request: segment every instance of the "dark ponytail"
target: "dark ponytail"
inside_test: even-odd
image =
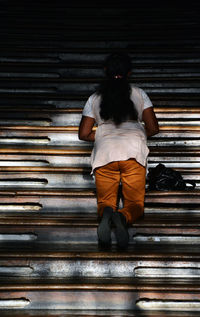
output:
[[[129,84],[127,79],[128,75],[132,68],[131,60],[129,56],[125,54],[113,54],[108,57],[105,62],[104,67],[107,79],[99,86],[97,93],[101,95],[100,114],[101,118],[106,121],[111,120],[117,125],[118,125],[127,120],[137,120],[138,115],[133,103],[130,98],[131,88]]]

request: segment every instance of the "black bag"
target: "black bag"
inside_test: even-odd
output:
[[[184,190],[190,188],[194,189],[196,185],[197,184],[193,181],[184,180],[180,172],[174,170],[170,168],[166,168],[164,164],[159,164],[154,168],[150,168],[147,177],[149,181],[149,189],[152,190],[158,190],[162,191],[173,190]],[[187,183],[191,185],[193,186],[187,187]]]

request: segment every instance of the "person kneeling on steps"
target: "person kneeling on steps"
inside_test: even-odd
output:
[[[111,243],[111,226],[114,224],[118,248],[126,248],[129,242],[128,227],[138,218],[143,215],[144,211],[145,182],[146,172],[146,163],[149,150],[147,146],[147,137],[157,134],[159,131],[158,123],[154,112],[152,103],[146,93],[139,87],[129,84],[128,79],[131,73],[132,66],[130,57],[126,54],[118,53],[114,53],[106,58],[104,65],[104,69],[106,77],[95,92],[88,99],[83,110],[82,117],[79,128],[79,139],[94,142],[94,147],[91,156],[92,173],[94,173],[97,193],[98,214],[101,219],[97,231],[99,241],[102,245],[109,246]],[[120,182],[122,186],[123,204],[123,209],[118,209],[117,205],[118,197],[118,191]],[[97,130],[93,130],[94,124],[97,124]]]

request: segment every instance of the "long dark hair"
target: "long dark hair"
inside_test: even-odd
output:
[[[112,120],[116,126],[127,120],[137,120],[138,115],[133,103],[133,102],[130,98],[131,88],[127,77],[132,68],[131,58],[126,54],[116,53],[107,57],[105,61],[104,66],[106,77],[105,81],[102,82],[98,88],[97,93],[101,96],[100,111],[100,115],[102,119],[106,120]]]

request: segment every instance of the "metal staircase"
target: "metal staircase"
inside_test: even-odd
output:
[[[103,1],[81,3],[77,1],[49,3],[45,1],[29,3],[25,1],[2,1],[1,12],[0,86],[0,316],[26,317],[103,316],[155,317],[176,316],[192,317],[200,315],[200,255],[199,251],[200,235],[200,110],[199,106],[200,78],[199,4],[195,0],[188,8],[174,0],[173,7],[156,1],[153,5],[149,1],[116,3],[114,7]],[[152,192],[147,189],[145,203],[145,217],[137,221],[130,229],[130,246],[124,253],[117,250],[114,236],[112,250],[106,251],[98,248],[96,230],[98,225],[96,211],[95,185],[90,173],[90,156],[92,145],[78,140],[77,132],[83,105],[96,86],[103,78],[102,62],[105,56],[117,49],[131,54],[134,66],[131,82],[145,90],[153,102],[160,126],[160,133],[149,140],[150,152],[148,166],[153,167],[160,162],[181,172],[185,179],[196,180],[196,190],[165,192]]]

